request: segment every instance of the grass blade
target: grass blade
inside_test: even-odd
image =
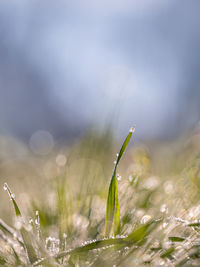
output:
[[[2,230],[13,238],[17,240],[21,246],[24,246],[24,244],[21,238],[22,237],[19,237],[17,233],[13,228],[8,225],[0,218],[0,229],[2,229]]]
[[[200,223],[198,222],[196,223],[192,223],[188,224],[188,226],[193,227],[199,227],[200,225]]]
[[[157,220],[152,220],[141,226],[135,230],[125,238],[125,241],[137,243],[143,241],[145,237],[151,233],[154,229],[161,221],[161,219]]]
[[[162,221],[160,220],[155,220],[148,222],[135,230],[129,235],[127,237],[111,238],[101,240],[97,240],[82,246],[76,248],[61,252],[56,256],[56,259],[60,259],[69,255],[77,255],[80,253],[86,253],[92,250],[109,247],[109,246],[113,246],[117,247],[118,245],[121,249],[122,246],[127,247],[129,247],[135,244],[139,245],[143,242],[145,237],[152,232],[157,225]],[[49,258],[43,258],[34,264],[33,266],[37,266],[45,262],[49,262],[48,261]]]
[[[173,242],[182,242],[186,239],[185,238],[179,237],[175,237],[171,236],[173,237],[168,237],[169,240]]]
[[[35,251],[32,245],[30,233],[27,231],[23,225],[23,219],[21,213],[17,204],[15,200],[15,196],[14,195],[11,191],[7,184],[5,182],[4,186],[4,190],[7,191],[10,198],[14,207],[16,216],[19,220],[19,221],[22,225],[20,228],[21,235],[24,243],[25,248],[27,252],[27,253],[30,263],[35,263],[33,262],[37,261],[37,256]]]
[[[113,226],[114,231],[114,235],[115,235],[119,234],[120,230],[120,211],[118,197],[118,181],[116,177],[117,168],[121,158],[127,147],[133,133],[135,129],[135,127],[131,127],[131,128],[123,144],[117,157],[117,158],[114,169],[110,184],[109,189],[107,200],[106,217],[105,233],[107,237],[110,233]]]
[[[109,246],[118,245],[128,245],[127,241],[124,240],[124,238],[109,238],[111,239],[97,240],[92,242],[88,244],[65,251],[59,253],[56,257],[56,259],[60,259],[69,255],[77,255],[81,253],[86,253],[92,250],[97,249],[104,248]],[[48,262],[49,258],[44,258],[34,263],[33,266],[37,266],[40,265],[45,262]]]
[[[171,258],[172,257],[171,254],[176,250],[174,249],[176,248],[172,247],[163,252],[160,256],[162,258]]]

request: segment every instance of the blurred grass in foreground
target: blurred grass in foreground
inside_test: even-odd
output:
[[[69,147],[57,147],[47,156],[35,156],[23,145],[11,139],[0,138],[0,179],[2,188],[0,206],[1,215],[0,226],[0,266],[65,266],[189,266],[200,266],[200,260],[200,134],[199,130],[170,143],[148,142],[144,145],[133,145],[131,140],[127,150],[120,162],[113,181],[117,182],[119,191],[120,223],[117,218],[117,231],[112,232],[110,227],[105,238],[106,208],[106,202],[112,170],[116,165],[116,153],[120,151],[120,146],[109,131],[102,134],[95,132],[88,132],[82,139]],[[15,208],[17,215],[16,219],[12,205],[3,189],[4,182],[8,183],[15,196],[16,204],[20,211]],[[115,205],[111,202],[110,210],[115,209]],[[106,217],[112,220],[114,215]]]

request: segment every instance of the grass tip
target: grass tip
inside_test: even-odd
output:
[[[136,126],[135,124],[134,126],[132,126],[129,130],[130,134],[131,133],[135,132]]]
[[[3,188],[6,192],[8,189],[8,184],[6,183],[4,183]]]

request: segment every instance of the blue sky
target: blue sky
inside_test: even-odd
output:
[[[83,128],[92,123],[103,124],[107,121],[112,121],[118,131],[126,131],[131,124],[136,124],[138,134],[142,137],[170,136],[190,127],[198,121],[199,111],[198,107],[193,110],[193,114],[186,118],[180,129],[177,125],[177,121],[186,108],[191,72],[197,69],[200,61],[198,50],[200,22],[198,11],[199,5],[198,1],[151,0],[103,1],[21,1],[7,1],[3,0],[0,4],[0,14],[1,26],[0,30],[1,44],[10,57],[18,68],[23,64],[33,73],[37,73],[46,86],[45,92],[47,96],[49,105],[53,107],[66,124],[73,122],[73,126],[79,125]],[[12,94],[12,90],[20,90],[14,99],[18,102],[17,95],[23,99],[23,91],[24,84],[20,80],[22,75],[14,75],[18,82],[6,83],[6,88],[0,87],[3,94]],[[0,126],[9,128],[9,119],[4,118],[4,124],[0,115]],[[4,103],[3,109],[6,117],[13,111],[7,112],[8,103]],[[24,90],[28,90],[31,96],[34,87],[29,87]],[[197,78],[196,85],[192,90],[199,91]],[[23,107],[20,108],[17,115],[23,114]],[[12,75],[8,74],[8,79],[13,80]],[[38,98],[40,98],[40,93],[38,89]],[[197,105],[195,98],[193,104]],[[41,128],[41,123],[37,126]]]

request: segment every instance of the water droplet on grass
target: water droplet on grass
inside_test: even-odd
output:
[[[161,205],[160,210],[163,214],[164,213],[166,212],[167,214],[168,211],[167,206],[168,205],[165,204]]]
[[[4,183],[3,189],[6,191],[8,190],[8,187],[7,183]]]
[[[129,132],[132,133],[135,131],[136,126],[134,126],[130,128]]]
[[[168,224],[167,222],[164,222],[162,225],[163,228],[166,228]]]
[[[15,198],[15,196],[11,191],[9,188],[8,184],[6,183],[4,183],[3,189],[8,192],[9,195],[11,200]]]
[[[23,224],[23,222],[21,218],[17,218],[14,223],[15,228],[18,230],[20,230],[22,228]]]
[[[128,179],[129,179],[130,182],[134,181],[133,180],[133,176],[131,174]]]
[[[33,222],[34,222],[32,218],[29,220],[29,224],[33,224]]]
[[[118,174],[117,175],[117,180],[120,181],[122,177]]]
[[[144,215],[141,220],[141,223],[145,224],[146,223],[151,220],[151,216],[149,215]]]

